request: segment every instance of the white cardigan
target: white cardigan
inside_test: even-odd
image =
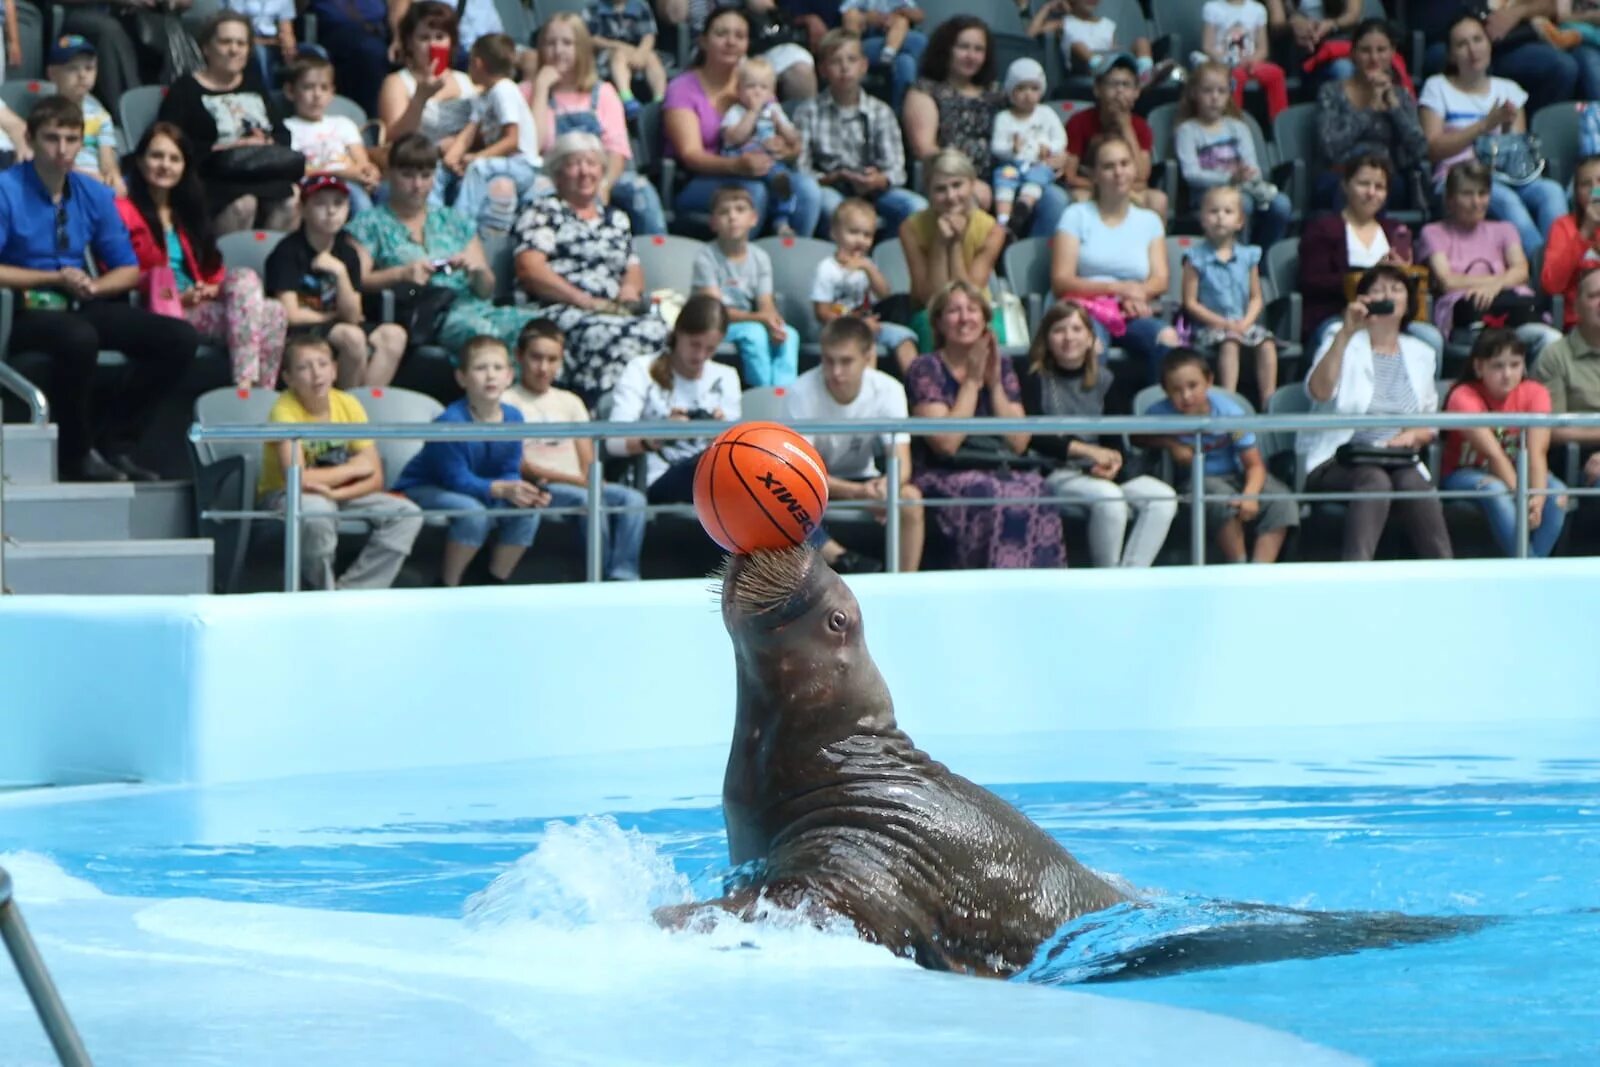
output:
[[[1373,351],[1368,332],[1362,329],[1352,337],[1345,350],[1340,375],[1332,398],[1326,402],[1312,401],[1313,413],[1358,415],[1366,414],[1373,398],[1375,377]],[[1435,373],[1437,362],[1434,349],[1425,342],[1403,333],[1399,337],[1401,358],[1421,412],[1438,411],[1439,402]],[[1354,429],[1302,430],[1296,436],[1296,448],[1303,473],[1309,473],[1334,456],[1336,450],[1354,436]],[[1337,330],[1330,332],[1312,360],[1312,372],[1331,348],[1337,335]],[[1302,387],[1309,389],[1310,370]]]

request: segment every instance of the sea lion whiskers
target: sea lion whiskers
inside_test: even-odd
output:
[[[734,606],[746,615],[759,615],[775,610],[785,604],[803,584],[814,558],[814,551],[805,544],[785,549],[758,551],[738,558],[730,557],[716,573],[717,585],[713,587],[720,598],[728,594],[728,582],[732,582],[731,595]]]

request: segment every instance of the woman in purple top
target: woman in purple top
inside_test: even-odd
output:
[[[907,370],[906,385],[912,416],[920,418],[1024,417],[1020,384],[1011,360],[1001,354],[989,324],[991,311],[985,293],[969,283],[957,280],[944,287],[930,302],[929,314],[938,350],[918,357]],[[1036,503],[936,507],[931,520],[941,536],[945,565],[960,569],[1011,568],[1059,568],[1066,562],[1059,510]],[[1040,470],[1031,468],[1022,457],[1029,447],[1029,434],[995,436],[952,433],[915,438],[913,445],[914,483],[926,499],[1042,499],[1051,495]]]
[[[703,29],[694,66],[669,82],[663,105],[664,151],[669,158],[675,159],[690,178],[675,195],[673,205],[678,212],[707,213],[715,190],[733,183],[748,189],[765,226],[773,204],[783,196],[769,196],[765,178],[775,160],[764,151],[725,156],[719,154],[721,118],[736,100],[738,66],[749,52],[749,20],[740,8],[720,9]],[[788,177],[796,203],[789,223],[799,236],[813,235],[820,215],[820,189],[814,177],[791,170]]]

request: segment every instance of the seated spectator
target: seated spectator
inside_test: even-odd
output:
[[[913,443],[914,483],[925,500],[1016,499],[1017,503],[940,506],[933,511],[933,521],[946,547],[947,563],[957,569],[1058,568],[1066,564],[1059,510],[1038,501],[1049,495],[1039,464],[1027,462],[1030,434],[976,435],[958,432],[916,438]],[[1010,360],[1000,354],[998,341],[989,326],[991,310],[983,290],[959,279],[946,284],[933,299],[930,308],[937,350],[918,357],[908,372],[906,390],[914,418],[1019,418],[1024,416],[1017,376]]]
[[[1460,16],[1469,14],[1485,18],[1487,34],[1495,44],[1493,72],[1522,86],[1529,94],[1527,110],[1535,114],[1543,107],[1556,102],[1600,98],[1600,78],[1595,77],[1595,68],[1600,52],[1584,49],[1569,53],[1552,46],[1533,25],[1541,12],[1553,15],[1555,4],[1506,3],[1501,0],[1430,0],[1407,5],[1408,30],[1422,32],[1427,43],[1425,66],[1428,73],[1442,69],[1447,62],[1449,29]]]
[[[372,207],[372,197],[382,180],[382,173],[369,157],[361,131],[350,117],[328,114],[328,108],[335,95],[333,66],[327,59],[310,52],[298,56],[290,66],[286,80],[286,94],[295,113],[283,121],[289,131],[291,147],[306,157],[306,173],[310,175],[327,173],[342,177],[350,190],[352,216]]]
[[[387,170],[394,171],[393,149],[405,136],[420,134],[433,145],[441,158],[454,147],[472,120],[478,90],[466,72],[449,68],[448,60],[442,67],[435,68],[435,55],[452,56],[458,47],[459,25],[454,5],[431,0],[409,3],[395,30],[398,69],[384,77],[375,112],[385,128],[391,154]],[[446,205],[453,197],[456,175],[442,168],[434,183],[433,203]]]
[[[173,124],[158,122],[151,126],[128,160],[127,178],[128,198],[117,200],[117,209],[128,230],[148,307],[152,284],[151,272],[158,267],[170,268],[184,318],[193,325],[201,338],[227,345],[234,383],[242,387],[277,388],[287,324],[286,307],[265,295],[262,278],[249,268],[225,268],[212,233],[201,182],[193,167],[193,151],[182,132]]]
[[[997,64],[987,23],[977,17],[964,15],[947,19],[934,29],[920,65],[920,77],[907,94],[901,111],[907,147],[913,160],[928,162],[942,150],[954,150],[967,157],[977,174],[988,175],[994,169],[990,149],[994,119],[1006,102],[996,83]],[[984,179],[974,188],[978,206],[986,210],[992,206],[992,191]]]
[[[676,160],[689,179],[673,196],[677,212],[707,212],[713,193],[726,183],[740,184],[749,190],[763,225],[774,223],[776,203],[769,195],[765,180],[777,163],[798,161],[798,146],[791,157],[764,150],[725,157],[719,153],[723,118],[738,99],[738,70],[751,47],[751,17],[738,7],[718,7],[702,33],[695,65],[669,82],[662,110],[665,155]],[[820,206],[820,188],[808,174],[789,174],[795,204],[789,222],[796,234],[809,237],[816,228]]]
[[[635,81],[642,77],[647,84],[652,101],[664,98],[667,83],[666,70],[655,50],[658,30],[654,15],[644,0],[587,0],[583,15],[587,33],[592,37],[597,48],[596,71],[612,84],[623,106],[626,117],[631,120],[641,109],[634,92]]]
[[[1227,563],[1274,563],[1278,559],[1289,531],[1298,525],[1298,504],[1287,498],[1288,488],[1268,473],[1253,432],[1203,434],[1202,439],[1207,528]],[[1163,359],[1159,378],[1166,396],[1150,407],[1147,414],[1201,417],[1239,417],[1245,411],[1228,396],[1214,391],[1211,370],[1201,355],[1192,349],[1176,348]],[[1141,443],[1164,448],[1186,482],[1196,460],[1192,434],[1140,438]],[[1247,549],[1246,528],[1254,528],[1255,544]],[[1280,498],[1262,502],[1259,496],[1264,493]]]
[[[1338,330],[1325,338],[1316,353],[1305,385],[1315,411],[1340,415],[1404,415],[1438,411],[1434,352],[1424,343],[1402,332],[1401,325],[1409,315],[1411,288],[1406,275],[1397,266],[1382,264],[1365,272]],[[1426,492],[1434,487],[1420,455],[1436,436],[1431,428],[1303,431],[1295,439],[1308,491],[1333,493]],[[1390,498],[1371,498],[1348,501],[1343,538],[1343,560],[1372,560],[1392,510],[1405,527],[1414,552],[1421,558],[1448,559],[1453,553],[1437,495]]]
[[[1314,182],[1313,206],[1338,211],[1343,205],[1341,194],[1351,169],[1362,160],[1375,156],[1385,160],[1390,175],[1389,206],[1396,209],[1424,207],[1416,199],[1428,153],[1428,141],[1421,125],[1415,98],[1406,84],[1400,84],[1395,66],[1396,40],[1393,30],[1382,19],[1368,19],[1359,25],[1353,37],[1355,73],[1344,81],[1324,83],[1318,93],[1317,138],[1329,167]]]
[[[346,93],[370,115],[380,113],[380,90],[390,69],[390,60],[404,64],[410,56],[403,51],[409,47],[408,35],[396,31],[394,19],[404,26],[404,19],[417,5],[399,0],[310,0],[301,7],[298,0],[296,7],[317,18],[318,44],[342,75]],[[390,123],[391,138],[408,131],[396,131]],[[447,9],[454,23],[454,4]]]
[[[885,103],[864,93],[861,84],[867,68],[859,40],[850,30],[829,31],[819,46],[818,59],[826,90],[796,106],[793,121],[803,143],[796,169],[813,176],[819,182],[821,219],[832,219],[845,198],[856,197],[872,202],[886,229],[893,234],[907,217],[927,206],[925,198],[904,186],[907,180],[902,133],[898,117]]]
[[[1090,156],[1096,139],[1115,136],[1130,147],[1133,166],[1129,194],[1132,203],[1165,218],[1169,207],[1167,194],[1151,185],[1153,135],[1147,121],[1133,112],[1140,92],[1132,58],[1123,54],[1109,60],[1094,78],[1095,107],[1080,109],[1065,124],[1068,143],[1067,185],[1075,202],[1095,197],[1096,180]]]
[[[786,160],[798,157],[802,147],[798,133],[777,101],[775,90],[775,77],[771,64],[762,57],[747,57],[738,68],[736,101],[723,115],[720,131],[722,155],[732,157],[753,153],[770,155],[774,163],[763,179],[772,204],[771,225],[775,236],[794,236],[791,220],[797,205],[792,172]]]
[[[855,317],[873,331],[877,349],[892,357],[901,379],[917,354],[917,337],[914,331],[897,323],[883,322],[874,310],[875,302],[891,296],[889,282],[870,256],[876,225],[876,214],[869,202],[852,198],[841,203],[834,213],[830,229],[835,238],[836,252],[818,263],[810,295],[814,313],[820,323],[826,324],[840,317]]]
[[[155,480],[158,476],[133,460],[134,451],[157,406],[180,380],[194,357],[199,338],[189,323],[132,307],[124,298],[138,283],[140,272],[109,187],[72,170],[82,141],[82,111],[68,100],[53,95],[40,100],[29,114],[26,127],[32,161],[0,171],[0,286],[16,292],[8,355],[33,351],[48,356],[48,376],[42,385],[58,428],[58,468],[63,481]],[[92,386],[100,350],[119,349],[129,358],[130,372],[109,400],[95,401]],[[96,278],[86,273],[86,254],[91,251],[104,269]]]
[[[1123,453],[1112,444],[1115,438],[1089,434],[1034,436],[1032,447],[1059,463],[1046,480],[1050,494],[1061,499],[1063,513],[1086,507],[1089,516],[1088,537],[1093,567],[1149,567],[1156,561],[1177,511],[1176,492],[1159,479],[1146,475],[1129,475]],[[1022,381],[1023,406],[1029,415],[1099,418],[1115,376],[1103,365],[1101,346],[1085,308],[1071,301],[1055,304],[1042,319],[1030,352],[1030,373]],[[1131,515],[1134,529],[1127,532]]]
[[[1563,339],[1546,346],[1533,367],[1533,379],[1546,386],[1551,398],[1551,410],[1556,414],[1600,412],[1600,269],[1590,269],[1583,274],[1577,284],[1576,304],[1577,324]],[[1570,428],[1563,427],[1552,430],[1552,444],[1564,447],[1572,443],[1588,455],[1582,471],[1582,483],[1586,488],[1600,484],[1600,452],[1592,451],[1600,446],[1600,427]]]
[[[1274,118],[1288,107],[1285,70],[1269,59],[1267,8],[1257,0],[1206,0],[1202,7],[1203,34],[1201,58],[1217,62],[1230,70],[1235,106],[1243,108],[1245,88],[1252,81],[1260,85],[1267,97],[1268,117]]]
[[[473,117],[441,158],[444,168],[462,181],[453,206],[458,214],[478,228],[482,236],[505,235],[514,223],[521,205],[532,198],[541,163],[537,136],[530,108],[511,76],[515,69],[515,44],[505,34],[491,34],[479,38],[470,49],[467,71],[479,93],[474,99]],[[443,204],[437,185],[434,192],[436,203]]]
[[[344,229],[349,216],[349,188],[335,175],[319,175],[305,179],[301,186],[304,218],[299,229],[281,239],[265,262],[265,289],[283,305],[289,330],[326,339],[336,358],[339,385],[346,388],[389,385],[409,344],[405,329],[393,323],[366,325],[361,293],[371,259]]]
[[[1547,428],[1529,428],[1524,442],[1522,429],[1492,427],[1446,431],[1441,486],[1445,491],[1471,491],[1481,494],[1477,501],[1504,556],[1517,556],[1517,522],[1515,492],[1518,481],[1515,458],[1518,448],[1527,448],[1529,553],[1536,558],[1549,557],[1559,537],[1565,518],[1564,483],[1549,472],[1548,459],[1551,431]],[[1466,374],[1450,391],[1444,408],[1448,412],[1551,413],[1551,397],[1545,386],[1526,377],[1527,357],[1523,344],[1509,331],[1489,329],[1476,338]]]
[[[1414,264],[1411,232],[1407,226],[1381,214],[1388,199],[1390,175],[1387,162],[1377,155],[1355,159],[1345,170],[1341,211],[1311,218],[1305,225],[1299,244],[1298,287],[1304,300],[1303,315],[1306,344],[1316,346],[1338,327],[1341,313],[1360,273],[1379,264],[1408,269]],[[1438,354],[1443,352],[1444,336],[1430,323],[1416,320],[1414,313],[1405,324],[1406,332],[1430,344]]]
[[[410,338],[412,344],[435,343],[455,352],[474,336],[490,335],[512,345],[524,325],[538,314],[533,308],[500,305],[492,302],[497,283],[482,244],[471,224],[453,211],[427,203],[438,168],[438,149],[420,134],[411,134],[392,144],[390,151],[390,199],[349,222],[347,234],[370,259],[372,269],[364,274],[362,288],[370,294],[397,286],[404,295],[413,287],[450,289],[455,292],[433,339],[419,333]]]
[[[766,251],[750,244],[747,237],[756,220],[753,202],[747,190],[738,185],[721,189],[712,199],[712,228],[716,238],[702,246],[693,266],[692,292],[708,294],[721,300],[728,312],[729,326],[725,335],[738,349],[746,388],[789,384],[798,374],[799,331],[785,323],[775,301],[772,264]]]
[[[494,528],[496,542],[487,566],[488,584],[505,584],[532,543],[537,529],[537,515],[500,513],[507,509],[541,508],[550,502],[548,493],[521,478],[521,443],[507,438],[482,441],[427,441],[404,467],[393,487],[422,509],[466,512],[450,516],[439,583],[447,588],[461,585],[467,570]],[[521,410],[501,400],[512,381],[510,355],[500,339],[485,336],[471,339],[463,348],[454,377],[465,393],[433,420],[437,423],[523,423]]]
[[[901,225],[899,234],[910,277],[911,299],[916,310],[909,324],[916,334],[919,351],[931,351],[935,335],[927,305],[949,284],[959,280],[985,292],[1005,242],[1005,231],[999,227],[993,217],[976,204],[977,175],[970,161],[957,150],[945,150],[930,159],[925,170],[930,207],[911,216]],[[994,329],[1004,330],[997,316]]]
[[[1364,5],[1358,0],[1267,0],[1269,35],[1286,45],[1286,54],[1295,68],[1306,72],[1308,84],[1314,87],[1329,79],[1341,81],[1354,74],[1354,65],[1348,56],[1350,49],[1349,35],[1363,17]]]
[[[301,581],[310,590],[390,588],[409,554],[424,521],[419,507],[408,498],[386,491],[382,458],[371,439],[266,441],[256,495],[261,509],[283,511],[286,506],[286,469],[301,466]],[[285,389],[269,411],[268,422],[301,424],[321,421],[335,428],[369,421],[359,399],[334,387],[335,373],[333,354],[326,339],[306,334],[291,335],[284,353]],[[336,580],[333,572],[340,516],[354,517],[370,524],[373,530],[357,559]]]
[[[721,301],[704,293],[690,296],[677,318],[662,355],[641,355],[630,361],[616,383],[610,416],[612,423],[698,420],[737,421],[740,417],[742,393],[735,370],[711,359],[727,333],[727,313]],[[646,456],[646,493],[649,504],[692,503],[695,468],[702,452],[709,446],[710,438],[609,438],[606,442],[607,453],[614,456]]]
[[[1008,106],[996,116],[990,149],[997,166],[992,177],[996,220],[1019,240],[1029,231],[1032,214],[1046,187],[1054,187],[1067,164],[1065,128],[1055,111],[1041,105],[1045,90],[1045,71],[1037,61],[1024,57],[1011,63],[1004,82]]]
[[[504,401],[519,410],[527,422],[588,422],[587,407],[576,394],[553,386],[561,374],[565,337],[553,321],[537,318],[526,325],[519,336],[517,355],[521,381],[506,392]],[[594,459],[594,444],[587,438],[527,439],[522,445],[521,476],[547,493],[550,505],[559,508],[584,507],[587,503],[588,472]],[[646,522],[644,493],[629,487],[605,481],[602,488],[602,506],[608,511],[597,519],[604,525],[602,577],[615,581],[635,581],[640,579],[640,557]],[[578,516],[579,528],[586,531],[590,515]]]
[[[1588,156],[1579,161],[1575,168],[1573,183],[1573,207],[1571,212],[1558,219],[1549,234],[1541,270],[1540,287],[1546,294],[1563,297],[1564,307],[1560,328],[1571,331],[1578,320],[1577,283],[1584,274],[1600,264],[1600,156]]]
[[[1262,249],[1237,242],[1243,219],[1241,195],[1234,186],[1215,186],[1206,194],[1201,214],[1205,237],[1185,253],[1181,286],[1183,313],[1194,330],[1194,345],[1216,360],[1217,375],[1223,389],[1237,393],[1242,352],[1247,351],[1253,356],[1260,409],[1264,411],[1277,386],[1277,350],[1274,336],[1261,324],[1260,317],[1264,304],[1259,267]]]
[[[538,200],[523,213],[515,228],[517,282],[532,299],[528,308],[518,310],[555,321],[566,337],[568,360],[562,382],[592,405],[612,386],[624,366],[634,359],[660,352],[667,335],[667,325],[643,306],[645,278],[633,246],[627,216],[619,208],[602,206],[598,197],[604,154],[598,139],[587,133],[568,133],[557,139],[547,156],[547,168],[555,180],[556,195]]]
[[[50,48],[47,73],[59,96],[80,106],[84,114],[84,140],[74,167],[77,172],[107,184],[118,197],[126,197],[119,159],[116,127],[109,112],[93,94],[98,68],[96,53],[92,45],[81,35],[67,35],[58,39]]]
[[[1209,189],[1226,184],[1239,188],[1246,219],[1246,234],[1256,246],[1266,249],[1286,234],[1293,208],[1287,196],[1265,179],[1256,155],[1254,135],[1229,95],[1227,70],[1219,64],[1203,63],[1191,73],[1183,93],[1175,139],[1175,150],[1189,194],[1189,207],[1196,210]]]
[[[897,420],[909,417],[905,388],[889,375],[872,367],[876,334],[865,320],[848,314],[833,318],[824,328],[821,340],[821,363],[800,376],[784,395],[786,418],[793,421]],[[909,434],[857,434],[807,435],[825,464],[829,500],[887,501],[887,475],[879,470],[875,452],[893,449],[899,456],[900,534],[898,562],[900,572],[915,572],[921,564],[925,535],[921,495],[914,482]],[[841,574],[881,571],[882,562],[844,548],[819,524],[812,540],[831,567]],[[880,506],[869,510],[880,523],[887,520],[887,509]]]
[[[568,132],[585,132],[600,138],[607,154],[601,198],[629,213],[634,235],[665,234],[666,226],[660,194],[647,176],[626,167],[632,159],[632,148],[622,102],[615,89],[596,77],[593,46],[582,19],[569,11],[552,15],[541,28],[538,39],[539,70],[526,86],[541,153],[548,152],[557,137]]]
[[[840,7],[842,28],[859,36],[863,53],[870,64],[889,67],[891,76],[891,105],[898,111],[907,90],[916,79],[918,64],[927,47],[927,37],[913,27],[923,24],[925,15],[914,0],[843,0]]]
[[[1433,304],[1434,323],[1444,336],[1479,326],[1489,319],[1514,330],[1528,351],[1536,355],[1545,344],[1560,338],[1560,332],[1547,324],[1527,283],[1530,269],[1513,224],[1485,220],[1492,199],[1490,170],[1483,164],[1473,161],[1459,163],[1451,170],[1445,186],[1446,219],[1428,224],[1421,233],[1417,257],[1428,265],[1431,278],[1438,291]]]
[[[225,10],[208,20],[198,37],[207,66],[177,79],[161,102],[158,117],[181,128],[196,148],[216,231],[219,235],[256,226],[286,231],[295,227],[295,183],[304,173],[304,158],[288,149],[290,136],[271,94],[257,80],[250,53],[250,20],[240,13]],[[285,148],[282,159],[260,160],[259,148],[275,144]]]
[[[1130,46],[1118,41],[1118,27],[1112,18],[1098,14],[1099,0],[1047,0],[1032,17],[1027,30],[1028,36],[1035,38],[1059,30],[1064,63],[1069,73],[1097,75],[1112,57],[1130,51],[1135,59],[1137,76],[1141,88],[1164,76],[1175,64],[1170,60],[1154,64],[1150,40],[1142,36],[1135,38]]]
[[[1436,193],[1442,191],[1451,168],[1475,160],[1474,144],[1481,135],[1527,132],[1526,92],[1512,80],[1489,76],[1492,46],[1479,18],[1469,14],[1457,19],[1449,31],[1450,59],[1446,73],[1430,77],[1424,84],[1420,100],[1420,121],[1428,142],[1428,158],[1434,163],[1433,184]],[[1544,235],[1565,212],[1565,195],[1560,184],[1549,178],[1540,178],[1515,186],[1496,176],[1490,192],[1489,212],[1492,217],[1515,225],[1523,250],[1531,257],[1538,257],[1544,249]]]
[[[1095,323],[1095,332],[1104,346],[1116,339],[1145,369],[1153,382],[1166,349],[1179,343],[1178,336],[1163,316],[1160,304],[1170,282],[1163,223],[1158,213],[1138,206],[1134,198],[1137,170],[1133,145],[1118,134],[1106,134],[1090,144],[1087,160],[1095,181],[1093,199],[1072,205],[1062,216],[1052,250],[1052,291],[1058,299],[1071,299],[1085,306]]]

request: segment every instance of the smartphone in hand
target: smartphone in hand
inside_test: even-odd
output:
[[[430,70],[433,77],[438,78],[443,77],[450,65],[450,47],[448,43],[435,43],[429,45]]]

